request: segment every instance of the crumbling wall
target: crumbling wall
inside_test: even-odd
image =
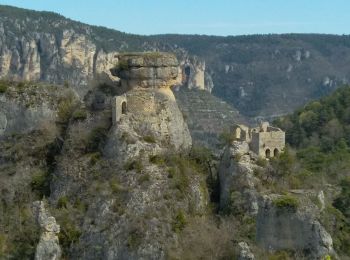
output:
[[[120,120],[123,114],[126,114],[127,108],[127,99],[125,95],[121,95],[123,96],[117,96],[113,98],[112,103],[112,121],[114,125],[118,123]]]

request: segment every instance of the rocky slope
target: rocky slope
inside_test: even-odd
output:
[[[222,144],[219,137],[233,125],[238,122],[247,124],[250,122],[235,109],[224,101],[212,95],[206,91],[195,89],[188,89],[184,87],[180,87],[178,88],[174,88],[174,94],[180,109],[184,115],[185,120],[188,125],[192,138],[194,144],[200,146],[205,146],[212,149],[218,156],[221,152]]]

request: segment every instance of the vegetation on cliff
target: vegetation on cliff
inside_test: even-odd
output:
[[[288,165],[289,173],[288,178],[292,185],[305,188],[329,189],[332,195],[326,208],[326,213],[323,214],[322,219],[331,233],[337,250],[348,255],[350,254],[350,218],[349,214],[350,202],[350,184],[349,180],[350,156],[350,86],[345,86],[337,90],[332,94],[317,101],[312,102],[299,109],[292,114],[278,119],[275,123],[285,131],[287,141],[291,146],[288,153],[290,158]],[[329,214],[334,216],[333,220],[329,219]]]

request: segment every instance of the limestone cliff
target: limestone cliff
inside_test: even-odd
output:
[[[192,35],[164,35],[148,36],[132,35],[101,27],[91,26],[70,20],[56,14],[45,12],[38,12],[5,6],[0,6],[0,77],[34,80],[38,79],[61,84],[65,81],[85,92],[88,84],[98,78],[109,78],[108,65],[115,63],[114,54],[129,51],[175,51],[184,72],[189,67],[189,86],[207,90],[237,108],[244,115],[254,117],[275,117],[289,112],[311,100],[328,94],[338,87],[349,82],[350,75],[346,69],[349,65],[348,55],[343,55],[350,53],[347,36],[323,35],[262,35],[235,37],[224,37]]]

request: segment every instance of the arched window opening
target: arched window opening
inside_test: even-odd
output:
[[[266,149],[265,153],[266,157],[266,158],[270,158],[271,154],[271,153],[270,149]]]
[[[188,77],[190,76],[190,70],[191,72],[190,66],[186,66],[184,70],[185,71],[185,75]]]
[[[124,102],[126,101],[122,102],[122,114],[126,114],[127,110],[126,102]]]
[[[280,156],[279,155],[279,151],[276,147],[274,150],[274,157]]]

